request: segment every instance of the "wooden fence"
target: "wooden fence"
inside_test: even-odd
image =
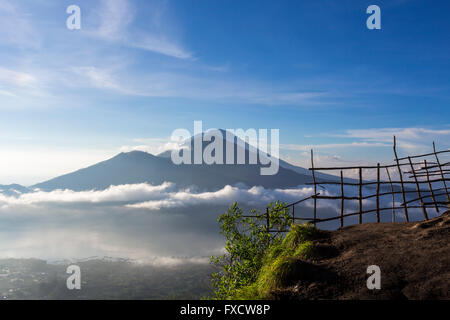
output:
[[[418,208],[422,211],[424,221],[429,219],[428,210],[434,210],[439,214],[441,208],[448,208],[450,199],[447,185],[450,180],[447,176],[450,172],[450,162],[441,162],[440,155],[450,152],[450,150],[437,151],[433,141],[433,153],[410,156],[399,158],[397,152],[397,145],[395,135],[393,149],[396,163],[388,165],[365,166],[343,167],[314,167],[314,152],[311,149],[311,170],[313,183],[307,183],[313,186],[313,195],[290,204],[283,208],[289,208],[292,216],[292,222],[299,220],[312,222],[315,226],[318,223],[335,220],[340,220],[340,227],[344,227],[344,218],[358,215],[358,222],[363,224],[363,215],[376,212],[376,220],[379,224],[381,218],[381,213],[388,210],[392,212],[392,221],[395,222],[396,210],[402,210],[406,221],[410,222],[409,208]],[[339,202],[340,214],[333,217],[323,218],[317,217],[319,200],[334,200]],[[296,205],[308,200],[313,200],[313,218],[302,216],[302,212],[296,214],[295,209]],[[340,185],[340,195],[335,196],[323,195],[318,191],[318,187],[323,188],[324,185]],[[340,172],[335,181],[319,181],[316,171],[329,171]],[[358,211],[345,213],[345,201],[358,201]],[[363,180],[363,170],[375,170],[376,180]],[[375,198],[375,207],[371,209],[364,209],[363,200],[371,199]],[[380,197],[391,196],[391,205],[383,208],[380,204]],[[358,174],[358,179],[345,178],[344,172],[349,170],[356,170]],[[363,187],[375,186],[375,193],[363,195]],[[266,229],[270,232],[280,230],[270,230],[269,208],[266,208]],[[358,196],[346,195],[344,185],[357,189],[352,193]],[[396,205],[395,194],[401,195],[402,201],[401,205]],[[392,180],[391,170],[396,171],[397,180]],[[387,180],[382,180],[381,175],[384,170]],[[415,194],[412,199],[408,199],[407,194]],[[382,191],[383,187],[388,188],[390,191]],[[402,171],[406,167],[408,171]],[[412,185],[414,189],[408,188]]]

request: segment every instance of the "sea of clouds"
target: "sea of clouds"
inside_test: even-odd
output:
[[[312,195],[314,191],[311,186],[300,186],[288,189],[268,189],[260,186],[248,187],[242,185],[226,186],[216,191],[201,191],[194,187],[186,189],[178,189],[174,183],[166,182],[158,186],[145,183],[113,186],[103,190],[93,190],[81,191],[65,190],[43,191],[38,189],[23,193],[19,192],[0,193],[0,258],[11,257],[18,258],[69,259],[93,256],[109,256],[134,259],[141,261],[157,261],[175,264],[182,257],[205,262],[208,256],[223,252],[224,238],[219,234],[218,215],[226,211],[231,204],[237,202],[247,213],[252,209],[263,211],[269,203],[278,200],[287,203],[291,203]],[[318,217],[323,218],[337,216],[340,212],[340,200],[318,200]],[[308,200],[296,206],[296,215],[312,217],[313,200]],[[326,189],[320,188],[321,195],[340,195],[340,186],[331,186]],[[357,201],[345,201],[346,213],[357,211],[358,207]],[[362,201],[365,209],[373,208],[376,202],[375,198]],[[389,196],[381,198],[381,207],[392,205],[392,198]],[[338,227],[338,221],[321,224],[321,228],[332,229]],[[392,217],[391,211],[383,211],[382,221],[391,221]],[[345,195],[355,195],[356,188],[346,188]],[[357,217],[346,218],[346,224],[357,223]],[[403,219],[403,212],[399,209],[395,214],[398,221]],[[420,211],[412,210],[412,216],[420,220]],[[365,221],[374,221],[374,215],[367,215]],[[364,189],[363,194],[372,194],[374,190]],[[400,205],[400,199],[396,199],[395,206]]]

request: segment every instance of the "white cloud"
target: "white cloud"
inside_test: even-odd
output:
[[[32,192],[18,195],[18,197],[10,197],[0,194],[0,204],[7,205],[29,205],[55,203],[91,203],[132,202],[153,198],[160,199],[174,187],[171,183],[164,183],[156,186],[145,184],[136,184],[112,186],[104,190],[96,191],[82,191],[78,192],[70,190],[58,190],[47,192],[36,190]]]
[[[308,151],[311,149],[331,149],[348,148],[385,147],[392,148],[393,144],[393,136],[396,136],[398,147],[412,151],[422,150],[431,147],[433,141],[438,141],[442,143],[442,147],[445,148],[450,144],[450,129],[430,129],[418,127],[409,127],[407,128],[382,128],[360,129],[351,129],[342,134],[325,134],[329,137],[361,140],[359,141],[345,142],[308,145],[286,144],[279,145],[282,149],[298,151]]]
[[[393,136],[395,135],[397,139],[398,145],[401,148],[413,150],[422,150],[425,148],[430,148],[432,141],[440,141],[445,149],[450,143],[450,129],[430,129],[419,127],[408,127],[406,128],[383,128],[361,129],[354,129],[348,130],[343,134],[334,134],[330,136],[346,138],[361,139],[370,143],[384,143],[392,146],[393,142]]]
[[[432,152],[432,142],[435,141],[438,150],[447,150],[450,145],[450,130],[445,128],[439,129],[415,127],[407,128],[387,128],[346,130],[344,134],[324,134],[309,138],[331,137],[335,140],[339,139],[339,142],[334,143],[295,145],[297,144],[288,144],[280,145],[280,149],[284,150],[282,158],[292,164],[306,168],[311,168],[310,150],[314,149],[314,161],[315,167],[338,167],[375,166],[378,162],[383,165],[394,164],[393,141],[393,136],[397,136],[397,149],[399,157],[418,155]],[[363,170],[363,179],[376,179],[377,175],[376,169]],[[359,179],[359,170],[344,170],[344,177]],[[390,175],[394,180],[399,177],[396,168],[391,168]],[[450,154],[442,154],[440,158],[442,163],[448,161]],[[381,173],[382,179],[387,179],[387,173],[383,169]],[[339,170],[325,172],[339,176]],[[434,156],[428,158],[429,161],[434,161]],[[342,142],[342,140],[355,140],[348,142]]]
[[[192,58],[192,54],[184,49],[173,41],[169,40],[169,36],[160,30],[142,31],[144,30],[131,30],[131,26],[135,18],[135,10],[129,1],[125,0],[102,0],[101,4],[101,8],[98,9],[100,22],[100,26],[93,35],[108,41],[116,41],[128,46],[145,50],[180,59],[188,59]],[[157,14],[154,14],[149,18],[157,20],[148,22],[158,25]],[[153,10],[161,10],[160,8],[154,7]]]
[[[1,95],[7,98],[16,98],[26,96],[33,96],[34,98],[45,95],[45,90],[43,86],[43,81],[34,73],[29,71],[25,72],[20,70],[16,70],[11,68],[7,68],[0,66],[0,95]]]
[[[139,145],[130,145],[122,146],[119,151],[123,152],[140,151],[147,152],[154,155],[157,155],[165,151],[172,150],[176,150],[180,148],[179,144],[175,142],[171,142],[170,138],[155,138],[153,139],[134,139],[135,142],[140,143]]]
[[[289,201],[301,198],[311,194],[313,188],[307,187],[296,189],[266,189],[262,187],[253,187],[249,189],[244,189],[227,185],[223,189],[213,192],[193,193],[189,191],[182,191],[170,193],[167,198],[146,201],[141,203],[126,205],[130,208],[136,208],[158,210],[166,208],[184,207],[194,205],[216,204],[217,205],[229,205],[235,202],[244,203],[251,206],[261,207],[261,203],[267,204],[275,200]]]
[[[295,88],[283,85],[276,86],[272,84],[270,85],[251,80],[231,81],[201,77],[179,73],[159,72],[150,72],[140,75],[130,75],[126,65],[117,65],[112,68],[90,65],[92,66],[76,66],[69,69],[72,74],[66,74],[64,83],[77,87],[91,87],[106,90],[112,90],[119,94],[147,97],[182,98],[201,100],[209,100],[229,102],[244,102],[253,104],[276,105],[292,104],[297,105],[314,105],[325,103],[323,99],[327,97],[327,92],[316,92],[300,91]],[[78,77],[74,81],[73,74]]]
[[[192,54],[179,46],[171,42],[166,39],[152,35],[147,34],[140,38],[136,38],[129,42],[128,43],[130,46],[141,49],[158,53],[172,57],[182,59],[188,59],[192,58]]]
[[[80,66],[69,69],[74,73],[87,81],[89,85],[95,88],[115,90],[125,94],[130,93],[124,88],[121,85],[111,70],[96,67],[92,66],[82,67]],[[87,85],[83,82],[84,83],[80,83],[80,86],[84,86]]]
[[[308,145],[286,144],[281,144],[280,147],[282,149],[296,151],[310,151],[311,149],[316,150],[324,149],[345,148],[371,147],[384,147],[393,146],[386,143],[374,142],[352,142],[350,143],[345,143],[323,144]]]
[[[17,7],[17,2],[14,3],[8,0],[2,0],[0,3],[0,42],[3,44],[12,44],[16,46],[28,48],[37,48],[40,44],[40,37],[32,23],[29,19],[25,9]]]
[[[0,108],[13,108],[15,109],[23,106],[23,103],[28,108],[32,105],[34,105],[40,101],[44,101],[47,105],[50,101],[52,96],[49,90],[49,86],[58,82],[58,79],[51,70],[43,70],[38,68],[34,68],[30,66],[15,66],[5,67],[0,65],[0,95],[4,96],[4,99],[0,105]],[[6,103],[11,100],[10,104]]]
[[[232,203],[237,202],[242,206],[262,210],[271,202],[280,200],[288,204],[310,196],[313,192],[312,186],[301,186],[289,189],[268,189],[258,186],[247,188],[228,185],[217,191],[205,192],[199,192],[194,189],[177,190],[175,184],[166,182],[155,186],[144,183],[138,184],[111,186],[104,190],[77,191],[67,190],[57,190],[48,192],[37,190],[29,193],[17,194],[13,196],[8,196],[0,193],[0,211],[9,216],[13,211],[15,216],[20,212],[24,215],[41,214],[45,212],[50,215],[57,214],[61,218],[61,206],[63,205],[68,208],[84,208],[79,206],[87,203],[89,209],[79,210],[91,216],[99,206],[114,207],[120,211],[124,209],[133,210],[146,210],[156,212],[166,209],[183,209],[195,206],[207,206],[211,205],[229,207]],[[340,214],[340,200],[318,200],[318,208],[329,217]],[[320,188],[321,195],[336,196],[340,194],[340,186],[328,185],[326,189]],[[345,205],[347,213],[358,211],[358,201],[347,200]],[[358,191],[357,187],[346,186],[345,191],[346,196],[357,196]],[[298,205],[299,213],[303,207],[306,212],[310,212],[312,207],[312,201],[307,201]],[[363,200],[364,209],[375,208],[375,198]],[[381,197],[381,207],[391,207],[391,196]],[[374,194],[374,189],[364,188],[363,195]]]
[[[201,257],[218,254],[223,247],[223,238],[217,234],[216,216],[221,212],[211,212],[211,205],[219,205],[225,208],[237,200],[241,207],[250,207],[262,210],[272,201],[277,200],[288,202],[296,201],[310,195],[313,191],[311,187],[302,187],[290,189],[266,189],[261,187],[245,188],[227,186],[215,192],[197,192],[193,190],[176,190],[173,184],[164,183],[156,186],[144,184],[113,186],[105,190],[95,190],[79,192],[68,190],[58,190],[50,192],[39,191],[8,197],[0,194],[0,220],[5,232],[0,233],[0,252],[2,257],[39,257],[47,259],[57,259],[93,256],[127,257],[145,263],[164,265],[175,265],[184,261],[168,256]],[[319,218],[334,217],[339,216],[340,200],[318,200]],[[299,204],[296,208],[296,214],[312,214],[312,200]],[[339,195],[339,186],[331,186],[325,190],[320,190],[322,195]],[[357,211],[358,206],[357,201],[345,201],[346,213]],[[374,199],[363,201],[364,209],[374,208]],[[381,198],[381,205],[388,207],[391,203],[391,196]],[[357,188],[347,188],[344,193],[349,196],[357,194]],[[193,258],[186,260],[192,263],[202,263],[207,261],[203,258]],[[383,211],[383,220],[389,219],[391,211]],[[409,213],[420,219],[420,210],[412,211]],[[374,190],[363,189],[363,195],[369,193],[373,194]],[[356,223],[351,221],[346,219],[346,224]],[[174,212],[169,209],[182,209]]]
[[[37,81],[37,79],[32,74],[24,72],[17,71],[5,68],[0,66],[0,83],[3,83],[18,87],[24,88],[33,86]]]
[[[0,95],[2,95],[8,97],[18,97],[15,94],[9,91],[4,90],[0,90]]]
[[[100,25],[97,31],[97,35],[103,38],[112,40],[116,40],[121,39],[124,31],[129,25],[133,20],[133,13],[129,1],[125,0],[101,0],[101,8],[99,11]]]
[[[190,189],[180,190],[176,190],[174,184],[166,182],[162,184],[155,186],[144,183],[138,184],[111,186],[104,190],[77,191],[67,190],[58,190],[47,192],[39,190],[14,196],[7,196],[0,193],[0,205],[3,209],[12,206],[30,206],[50,204],[78,204],[82,203],[97,204],[101,204],[122,203],[118,206],[124,205],[129,208],[133,208],[159,210],[167,208],[177,208],[195,205],[229,205],[234,202],[238,202],[257,207],[275,200],[290,201],[294,201],[311,194],[312,188],[306,187],[291,189],[266,189],[262,187],[254,187],[247,189],[228,185],[218,191],[208,192],[198,192]]]

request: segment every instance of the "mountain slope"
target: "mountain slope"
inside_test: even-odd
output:
[[[158,157],[141,151],[135,151],[127,153],[121,153],[113,158],[83,169],[32,186],[32,188],[39,188],[43,190],[66,189],[77,190],[104,189],[112,185],[141,183],[160,184],[165,181],[175,183],[179,187],[195,185],[201,188],[212,189],[220,188],[228,184],[233,185],[240,182],[250,186],[263,186],[267,188],[285,188],[294,187],[311,181],[311,176],[303,175],[281,167],[278,173],[272,176],[260,176],[260,165],[187,165],[183,164],[177,165],[173,164],[170,158]]]
[[[43,190],[70,189],[77,191],[95,189],[104,189],[112,185],[143,183],[158,184],[165,182],[174,182],[179,188],[195,185],[202,189],[217,189],[229,185],[234,185],[238,183],[243,183],[248,186],[262,186],[268,188],[292,188],[312,181],[311,173],[306,169],[294,166],[280,160],[278,173],[274,175],[261,175],[261,168],[267,166],[260,163],[262,158],[267,158],[266,154],[258,154],[257,150],[241,140],[237,136],[233,136],[231,142],[234,152],[234,163],[237,163],[237,156],[240,151],[245,155],[246,164],[214,164],[210,165],[204,164],[187,164],[175,165],[171,159],[171,151],[167,151],[157,156],[145,152],[137,151],[122,153],[110,159],[91,166],[32,186],[32,188],[39,188]],[[203,140],[204,134],[192,137],[184,142],[184,146],[189,146],[191,159],[194,159],[194,142],[197,137]],[[222,137],[223,157],[223,163],[225,162],[227,139],[223,129],[217,131]],[[331,180],[338,179],[331,175],[319,174],[320,178]],[[259,161],[255,164],[249,164],[251,156],[256,156]],[[210,142],[201,141],[202,151],[208,146]]]
[[[9,185],[0,185],[0,194],[2,194],[8,196],[17,196],[23,193],[26,193],[30,191],[28,188],[18,184],[11,184]]]

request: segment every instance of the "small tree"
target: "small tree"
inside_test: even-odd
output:
[[[285,204],[278,201],[269,205],[267,213],[263,214],[255,210],[251,210],[251,217],[245,215],[236,202],[223,214],[219,216],[218,221],[221,225],[221,229],[220,233],[226,237],[225,254],[211,257],[211,262],[222,269],[218,272],[212,274],[214,288],[217,299],[227,299],[233,296],[236,290],[254,282],[262,265],[264,254],[271,245],[278,244],[282,241],[281,231],[286,230],[292,223],[289,209],[285,208]],[[280,232],[267,232],[270,230],[277,230]],[[267,225],[267,215],[269,218],[269,225]]]

